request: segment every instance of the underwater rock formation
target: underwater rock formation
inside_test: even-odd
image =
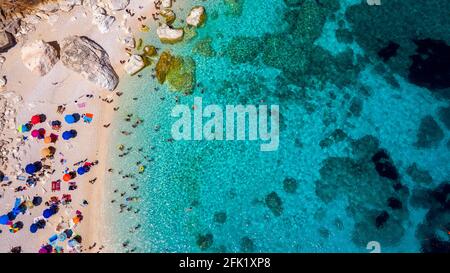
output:
[[[224,212],[218,212],[214,214],[214,221],[217,223],[221,223],[221,224],[225,223],[227,218],[227,214]]]
[[[434,181],[428,171],[420,169],[416,163],[414,163],[407,168],[406,173],[410,176],[413,181],[417,183],[430,184]]]
[[[244,237],[242,237],[241,240],[240,245],[242,253],[243,252],[254,252],[254,243],[252,239],[246,236]]]
[[[416,54],[411,56],[412,64],[410,68],[408,77],[411,82],[419,86],[425,87],[433,90],[450,88],[450,46],[443,41],[437,40],[426,39],[422,40],[415,40],[417,47]]]
[[[291,177],[286,177],[283,181],[283,189],[288,193],[295,193],[298,187],[298,183],[297,180]]]
[[[276,192],[272,192],[266,196],[265,201],[266,206],[270,209],[275,216],[280,216],[282,213],[283,212],[282,201],[281,199]]]
[[[216,55],[216,51],[214,49],[212,45],[212,38],[210,37],[206,37],[206,38],[199,40],[194,46],[192,50],[192,52],[200,55],[206,57],[213,57]]]
[[[422,223],[418,227],[416,231],[416,237],[421,241],[421,251],[426,253],[431,252],[450,253],[450,242],[448,239],[448,233],[450,230],[450,182],[443,182],[433,190],[427,189],[418,189],[413,192],[412,200],[416,206],[429,209]]]
[[[388,45],[380,50],[379,52],[378,50],[378,56],[383,59],[383,61],[387,62],[390,58],[394,57],[397,53],[398,48],[399,50],[400,45],[394,42],[390,41]]]
[[[205,235],[199,234],[197,237],[197,241],[196,241],[198,246],[201,250],[205,250],[211,247],[213,243],[213,235],[210,233],[203,234]]]
[[[380,150],[372,157],[372,161],[375,165],[375,168],[377,172],[380,176],[388,178],[392,180],[397,180],[398,178],[398,172],[396,168],[391,161],[391,160],[388,154],[384,150]]]
[[[330,157],[325,159],[320,170],[320,180],[316,181],[316,194],[323,202],[328,203],[335,199],[342,197],[348,200],[347,212],[355,219],[355,224],[352,239],[358,245],[365,246],[367,242],[375,239],[386,245],[392,245],[399,242],[404,233],[403,221],[407,218],[408,214],[405,201],[408,195],[406,187],[395,188],[399,178],[398,173],[392,160],[386,151],[379,148],[379,141],[372,136],[366,136],[351,142],[353,157]]]
[[[429,148],[437,146],[441,142],[444,137],[444,133],[432,116],[428,115],[423,117],[420,124],[417,134],[417,139],[414,145],[419,148]]]
[[[450,130],[450,106],[446,107],[444,107],[440,108],[438,113],[440,121],[446,126],[447,130]]]
[[[322,140],[321,140],[319,144],[321,148],[325,148],[345,140],[347,138],[347,134],[341,129],[337,128],[339,129],[335,129],[329,136]]]
[[[155,68],[156,72],[156,77],[161,85],[162,84],[167,81],[171,90],[178,91],[182,91],[186,93],[190,93],[193,91],[195,84],[195,62],[192,58],[188,57],[180,57],[171,55],[171,53],[165,50],[160,56]]]

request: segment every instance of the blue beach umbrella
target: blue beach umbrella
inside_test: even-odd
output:
[[[80,167],[77,169],[77,173],[80,175],[86,174],[85,173],[86,171],[84,167]]]
[[[30,232],[32,233],[36,233],[38,229],[37,225],[36,224],[32,224],[30,227]]]
[[[8,215],[5,214],[5,215],[0,216],[0,224],[3,225],[7,225],[10,220],[9,219]]]
[[[73,117],[75,122],[78,122],[79,121],[81,117],[80,114],[76,113],[72,114],[72,116]]]
[[[25,169],[26,173],[30,174],[30,175],[36,172],[37,170],[36,166],[33,164],[28,164]]]
[[[76,122],[74,116],[72,115],[66,115],[64,118],[64,119],[68,124],[72,124]]]
[[[45,218],[49,218],[53,215],[53,211],[52,210],[48,208],[47,210],[46,208],[43,212],[44,219]]]
[[[77,136],[77,131],[73,129],[69,131],[71,134],[73,138]]]
[[[63,132],[62,137],[64,140],[68,140],[73,137],[72,136],[72,135],[70,131],[65,131],[66,132]]]

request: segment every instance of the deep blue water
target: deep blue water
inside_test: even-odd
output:
[[[321,7],[315,2],[287,7],[283,0],[233,1],[236,5],[232,8],[223,1],[187,1],[187,5],[204,4],[209,15],[205,26],[199,29],[194,39],[175,45],[161,45],[151,33],[144,37],[145,43],[155,44],[162,49],[170,49],[175,55],[192,57],[196,64],[196,81],[201,85],[190,95],[169,91],[166,85],[161,86],[151,77],[152,67],[140,72],[142,77],[129,77],[119,86],[123,94],[111,151],[111,164],[115,171],[108,179],[108,196],[120,202],[107,205],[112,223],[108,228],[117,251],[163,252],[367,252],[366,243],[379,240],[383,252],[420,252],[423,239],[417,231],[428,210],[427,203],[411,204],[412,197],[419,188],[433,189],[450,177],[449,133],[441,109],[449,106],[448,100],[423,87],[411,83],[401,72],[402,51],[389,63],[382,62],[371,50],[372,45],[352,31],[355,24],[365,24],[345,14],[348,6],[355,5],[367,8],[357,0],[341,1],[338,7],[329,6]],[[280,106],[281,128],[279,150],[272,152],[260,152],[258,141],[168,141],[172,124],[176,119],[170,116],[177,95],[182,104],[192,105],[194,97],[202,97],[204,104],[276,104]],[[372,157],[381,150],[385,151],[399,176],[394,179],[380,176]],[[440,239],[448,242],[444,224],[425,223],[426,235],[435,232]],[[199,41],[209,41],[215,56],[203,56],[192,51]],[[336,31],[343,28],[350,32],[351,40],[337,39]],[[423,119],[430,114],[440,130],[428,123],[420,129]],[[131,148],[129,155],[119,157],[118,144]],[[378,216],[384,211],[390,215],[386,222],[377,227]],[[402,208],[394,209],[387,203],[390,197],[401,202]],[[267,203],[277,195],[282,204],[270,209]],[[120,203],[132,206],[131,211],[118,212]],[[135,129],[130,126],[138,117],[145,122]],[[138,161],[147,167],[143,174],[138,174]],[[138,202],[126,202],[124,197],[139,196]],[[183,18],[188,11],[175,8],[178,17]],[[427,144],[417,145],[421,130]],[[131,136],[120,135],[121,130],[133,131]],[[130,122],[123,121],[128,113],[134,113]],[[120,245],[126,240],[131,241],[126,249]],[[121,177],[133,173],[135,180]],[[131,190],[131,183],[140,187],[135,191]],[[295,184],[296,190],[286,189]]]

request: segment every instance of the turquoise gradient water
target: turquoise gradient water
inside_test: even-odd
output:
[[[141,77],[128,77],[120,84],[122,105],[117,115],[111,151],[111,165],[116,173],[108,175],[107,186],[109,221],[108,232],[116,251],[163,252],[369,252],[363,246],[353,244],[352,237],[355,221],[347,212],[347,196],[338,196],[330,203],[324,203],[316,194],[316,181],[321,178],[319,171],[325,159],[332,156],[346,157],[351,154],[349,141],[344,141],[324,149],[318,143],[337,128],[343,129],[351,140],[370,134],[379,139],[381,146],[388,150],[406,185],[413,183],[404,171],[415,161],[429,171],[436,184],[447,178],[450,170],[448,149],[442,146],[435,149],[421,150],[412,148],[420,118],[435,111],[444,104],[428,93],[397,76],[400,87],[394,88],[371,66],[365,66],[356,81],[370,89],[370,96],[363,96],[355,85],[340,87],[328,82],[305,88],[289,84],[290,92],[303,92],[308,101],[278,96],[280,70],[258,62],[234,64],[223,53],[232,39],[239,36],[256,37],[283,32],[288,26],[284,19],[285,3],[281,0],[244,1],[242,13],[239,17],[229,15],[222,2],[187,1],[186,6],[197,4],[205,5],[209,16],[205,27],[201,28],[193,40],[172,46],[161,45],[151,33],[144,40],[163,48],[170,48],[174,54],[191,56],[196,62],[196,77],[201,86],[188,96],[170,91],[153,80],[151,68],[144,69]],[[258,141],[168,141],[174,119],[170,115],[178,95],[181,104],[192,105],[194,96],[201,96],[204,104],[279,104],[282,118],[279,150],[272,152],[260,152]],[[418,252],[420,246],[415,236],[416,225],[422,220],[426,211],[409,208],[409,217],[403,224],[405,232],[399,243],[381,248],[384,252]],[[329,19],[316,43],[334,55],[348,48],[363,52],[356,44],[340,44],[335,39],[336,20]],[[205,57],[191,53],[195,42],[211,36],[216,57]],[[275,191],[282,200],[283,213],[277,218],[265,204],[265,197]],[[364,100],[360,116],[348,116],[349,97]],[[288,193],[282,188],[285,177],[294,177],[299,184],[296,193]],[[199,248],[198,239],[208,234],[212,234],[212,244],[206,249]],[[118,143],[133,148],[127,156],[119,158]],[[225,212],[227,217],[224,223],[215,222],[214,214]],[[134,130],[130,125],[138,117],[145,121]],[[127,204],[132,210],[119,213],[119,203]],[[342,1],[340,15],[346,7],[359,1]],[[147,167],[143,174],[137,174],[138,161]],[[139,196],[138,202],[125,202],[126,196]],[[122,174],[134,173],[136,179],[123,179]],[[133,131],[131,136],[120,135],[121,130]],[[128,113],[134,113],[130,122],[123,121]],[[188,10],[176,11],[179,17],[184,17]],[[135,191],[129,188],[132,182],[140,187]],[[129,240],[129,247],[123,248],[122,243]],[[111,204],[109,199],[116,199],[117,203]],[[127,192],[123,198],[119,192]]]

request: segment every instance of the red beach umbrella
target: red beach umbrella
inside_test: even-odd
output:
[[[34,115],[33,117],[32,115],[31,122],[34,126],[35,125],[41,122],[41,117],[38,115]]]

